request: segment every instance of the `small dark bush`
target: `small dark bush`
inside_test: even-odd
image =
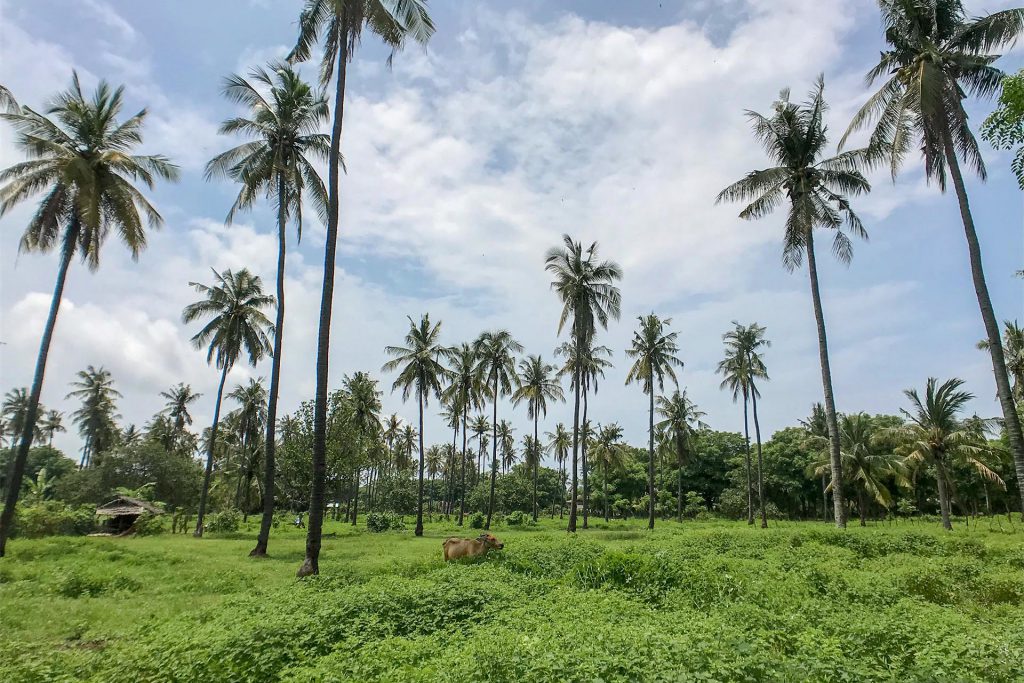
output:
[[[469,519],[469,524],[470,528],[477,529],[483,529],[485,521],[485,517],[482,512],[475,512]]]
[[[508,526],[527,526],[536,525],[536,522],[533,520],[531,515],[522,511],[514,511],[506,516],[504,519],[504,523]]]
[[[401,517],[391,512],[371,512],[366,517],[366,524],[368,531],[376,533],[385,532],[390,530],[395,531],[401,531],[406,528],[404,521]]]
[[[206,531],[227,533],[236,532],[240,528],[241,518],[241,513],[236,509],[230,508],[208,516],[205,523]]]

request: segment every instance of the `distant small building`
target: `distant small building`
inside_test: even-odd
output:
[[[120,496],[96,508],[96,516],[102,519],[101,524],[104,532],[118,534],[126,532],[133,526],[138,518],[144,514],[159,515],[165,513],[162,509],[149,502],[125,496]]]

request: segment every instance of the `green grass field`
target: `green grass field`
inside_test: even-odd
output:
[[[838,532],[821,523],[778,523],[765,532],[739,523],[661,523],[652,535],[639,522],[604,524],[569,538],[555,520],[530,529],[493,529],[507,548],[483,562],[444,565],[439,540],[458,532],[450,524],[432,523],[422,539],[409,532],[374,534],[334,522],[327,526],[319,578],[299,583],[293,576],[303,556],[304,532],[292,529],[275,531],[271,560],[249,560],[252,532],[225,537],[59,538],[15,541],[0,567],[0,681],[599,681],[860,681],[1024,681],[1024,532],[1002,519],[943,534],[933,525],[903,523]]]

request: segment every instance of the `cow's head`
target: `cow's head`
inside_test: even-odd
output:
[[[484,533],[477,537],[477,540],[483,543],[487,549],[495,549],[500,550],[504,548],[504,544],[501,542],[494,536],[488,533]]]

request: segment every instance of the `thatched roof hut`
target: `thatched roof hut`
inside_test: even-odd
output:
[[[159,515],[163,514],[163,510],[157,506],[149,502],[125,496],[120,496],[96,508],[96,516],[106,518],[103,522],[103,526],[106,531],[113,533],[121,533],[130,530],[138,518],[145,514]]]

